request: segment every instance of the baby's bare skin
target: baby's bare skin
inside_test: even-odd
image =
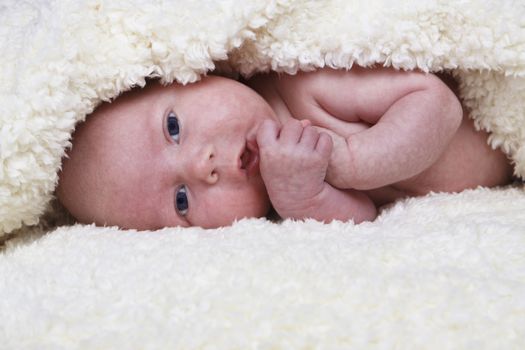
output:
[[[241,218],[264,216],[272,204],[281,217],[302,219],[309,217],[328,222],[334,219],[362,221],[375,219],[379,206],[402,197],[422,195],[432,191],[458,191],[479,186],[494,186],[508,183],[511,177],[511,167],[503,153],[488,148],[485,133],[475,131],[452,91],[435,76],[384,69],[354,69],[348,72],[325,69],[293,76],[261,75],[248,82],[256,91],[236,81],[219,77],[206,77],[196,84],[164,86],[153,84],[120,97],[113,102],[99,107],[73,134],[73,146],[64,160],[56,193],[60,201],[80,222],[147,230],[176,226],[221,227]]]
[[[325,169],[325,184],[331,189],[324,192],[317,188],[317,193],[325,193],[322,200],[317,197],[302,200],[309,205],[305,208],[293,204],[290,213],[287,207],[293,194],[284,191],[285,174],[280,177],[278,191],[273,191],[271,170],[265,169],[265,162],[270,163],[283,144],[270,144],[266,153],[262,152],[261,171],[272,202],[285,217],[314,217],[321,220],[353,218],[356,222],[374,219],[377,207],[402,197],[423,195],[432,192],[454,192],[479,186],[491,187],[508,183],[512,175],[512,168],[503,153],[488,146],[486,133],[476,131],[452,90],[436,76],[383,69],[353,69],[348,72],[327,69],[291,76],[271,74],[255,78],[249,84],[264,97],[285,125],[281,130],[276,126],[265,126],[271,131],[257,139],[264,145],[267,138],[280,139],[279,132],[301,139],[301,132],[311,133],[312,127],[305,123],[300,128],[293,120],[308,120],[318,132],[330,134],[333,145],[329,157]],[[302,169],[288,166],[290,180]],[[281,155],[279,162],[290,164],[290,160]],[[279,209],[280,196],[285,199]],[[294,158],[291,150],[288,158]],[[318,170],[322,172],[323,166],[319,165]]]
[[[184,86],[177,84],[166,86],[155,84],[129,93],[101,106],[78,127],[73,136],[73,146],[64,160],[56,194],[61,202],[77,220],[83,223],[95,223],[99,225],[115,225],[123,228],[149,230],[178,226],[196,226],[211,228],[229,225],[235,220],[245,217],[262,217],[269,211],[269,202],[264,185],[254,161],[255,157],[248,157],[250,161],[243,161],[251,145],[250,140],[263,120],[275,117],[269,105],[254,91],[233,80],[216,77],[208,77],[197,83]]]

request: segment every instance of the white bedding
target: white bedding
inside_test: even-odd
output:
[[[525,344],[525,194],[519,187],[501,190],[474,190],[457,195],[439,194],[402,202],[384,211],[376,222],[357,225],[339,222],[323,225],[313,221],[277,224],[261,219],[244,220],[224,229],[205,231],[198,229],[170,229],[146,233],[88,226],[62,227],[39,238],[10,242],[0,257],[0,349],[257,349],[523,349]]]
[[[325,66],[344,69],[375,64],[434,72],[448,69],[459,80],[462,102],[469,108],[477,126],[491,132],[490,145],[501,147],[514,162],[517,175],[525,175],[525,2],[510,0],[399,0],[395,2],[387,0],[232,0],[210,1],[156,0],[2,0],[0,8],[0,241],[12,235],[0,252],[0,349],[248,349],[350,349],[525,349],[525,191],[520,183],[505,189],[479,189],[457,194],[439,194],[402,201],[385,210],[375,222],[358,225],[338,222],[324,225],[313,221],[274,223],[261,219],[243,220],[230,227],[214,230],[172,228],[156,232],[134,232],[80,225],[54,228],[55,213],[43,216],[52,199],[60,164],[74,127],[103,100],[108,100],[153,76],[167,82],[190,83],[211,70],[236,71],[246,75],[270,69],[290,73]]]

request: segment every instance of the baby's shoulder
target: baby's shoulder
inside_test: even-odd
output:
[[[267,74],[261,74],[251,78],[247,83],[254,90],[273,108],[276,113],[287,116],[292,117],[300,110],[303,110],[302,106],[308,105],[312,97],[311,91],[307,89],[308,84],[304,84],[308,79],[306,74],[300,73],[293,75],[272,72]]]
[[[295,74],[273,74],[271,77],[271,84],[277,89],[283,93],[292,97],[299,96],[309,96],[313,95],[321,89],[325,84],[330,84],[330,80],[344,73],[330,69],[319,69],[311,72],[298,72]]]
[[[304,92],[304,87],[310,84],[311,74],[299,72],[293,75],[289,74],[272,72],[270,73],[258,75],[250,79],[248,83],[252,88],[261,93],[268,93],[273,92],[293,96]]]

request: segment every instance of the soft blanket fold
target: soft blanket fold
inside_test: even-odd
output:
[[[524,123],[525,97],[525,4],[520,1],[462,1],[398,1],[394,3],[386,0],[349,1],[343,0],[314,1],[310,0],[186,1],[106,1],[102,0],[28,1],[6,0],[0,7],[0,56],[3,62],[0,73],[0,162],[0,235],[26,225],[36,224],[50,200],[57,181],[57,172],[74,127],[103,100],[108,100],[135,85],[143,85],[147,76],[159,77],[165,82],[177,81],[187,83],[194,81],[220,63],[220,67],[249,75],[270,69],[290,73],[327,65],[338,68],[349,68],[354,64],[364,65],[381,64],[402,69],[420,69],[426,71],[452,70],[461,83],[461,94],[478,126],[492,132],[491,143],[507,152],[516,166],[516,174],[525,175]]]
[[[448,70],[459,80],[461,98],[478,126],[491,132],[489,143],[504,150],[515,165],[515,174],[525,177],[525,2],[509,0],[321,0],[238,0],[198,1],[166,0],[3,0],[0,4],[0,216],[0,348],[39,349],[278,348],[524,349],[525,341],[525,192],[519,183],[502,189],[475,189],[456,194],[434,194],[398,202],[384,209],[375,222],[360,224],[335,222],[325,225],[312,221],[275,224],[263,219],[244,220],[226,228],[214,230],[170,228],[157,232],[138,232],[82,225],[54,228],[63,212],[50,209],[61,163],[75,126],[102,101],[108,101],[152,76],[168,82],[192,83],[211,70],[248,76],[267,69],[289,73],[326,66],[343,69],[374,64],[433,72]],[[1,244],[8,232],[27,233]]]
[[[439,194],[398,203],[380,216],[376,222],[359,225],[336,222],[326,226],[316,222],[272,224],[265,220],[245,220],[221,230],[171,229],[147,233],[83,226],[63,227],[43,237],[22,242],[12,241],[0,258],[0,348],[11,349],[379,349],[524,349],[525,342],[525,192],[521,189],[467,191],[458,195]]]

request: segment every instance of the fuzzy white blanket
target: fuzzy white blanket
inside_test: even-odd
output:
[[[83,120],[101,101],[108,100],[152,77],[189,84],[212,69],[248,75],[269,69],[290,73],[325,66],[346,68],[376,64],[428,71],[450,70],[460,82],[461,97],[479,127],[491,131],[490,143],[503,149],[515,164],[516,175],[525,176],[525,2],[508,0],[396,0],[278,0],[162,1],[126,0],[3,0],[0,5],[0,241],[9,232],[21,234],[0,251],[0,348],[32,349],[53,348],[415,348],[520,348],[525,348],[525,192],[520,184],[506,189],[479,189],[458,194],[442,194],[407,200],[386,209],[376,221],[356,226],[351,223],[320,224],[312,221],[275,224],[262,220],[244,220],[228,228],[206,231],[197,228],[141,233],[78,225],[53,229],[53,214],[41,219],[53,197],[60,163],[76,123]]]
[[[382,349],[524,349],[525,342],[525,191],[511,187],[505,190],[475,190],[456,195],[441,194],[402,202],[387,210],[375,222],[358,225],[337,222],[326,226],[315,222],[274,224],[262,219],[245,220],[222,230],[170,229],[147,233],[83,226],[62,227],[42,237],[9,242],[6,251],[0,254],[0,349]]]

